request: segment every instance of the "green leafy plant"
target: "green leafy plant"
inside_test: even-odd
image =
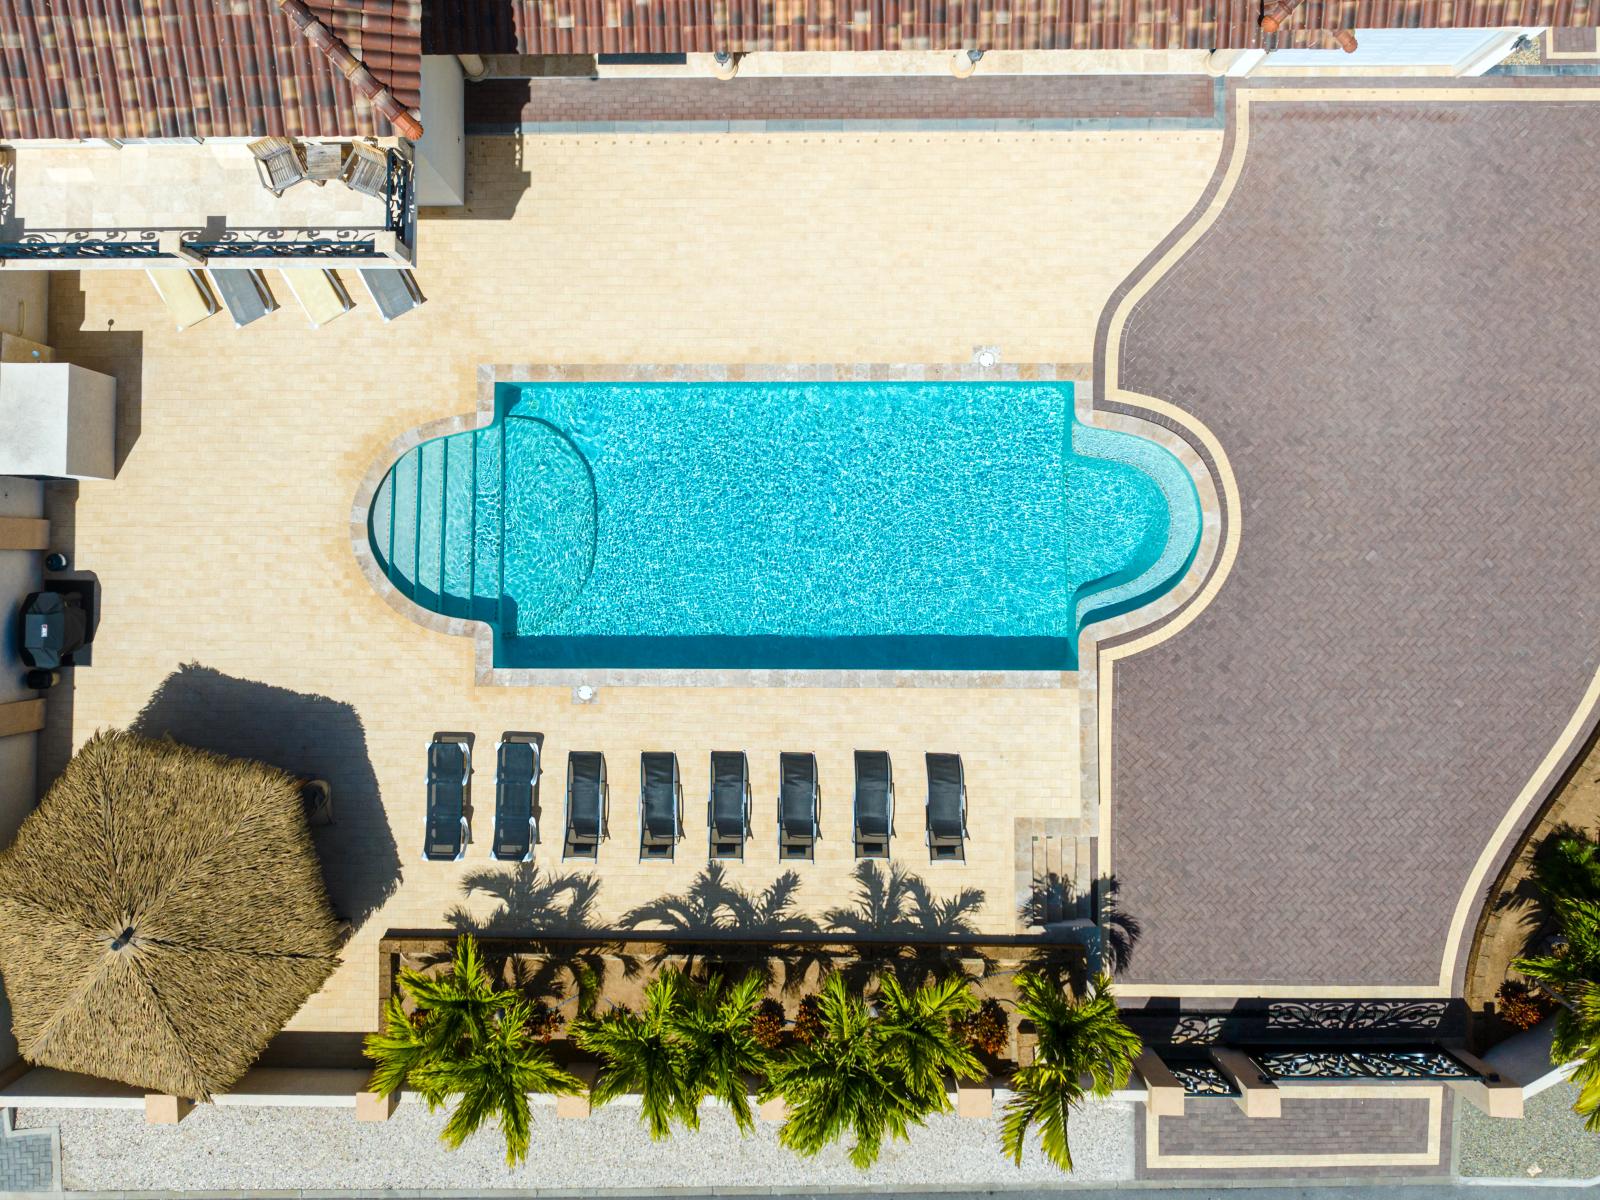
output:
[[[683,1046],[674,1035],[673,1026],[684,1003],[685,979],[678,971],[664,971],[647,984],[643,1011],[617,1007],[603,1014],[580,1018],[573,1026],[573,1038],[581,1048],[600,1057],[603,1063],[590,1092],[592,1104],[599,1107],[626,1093],[637,1092],[641,1098],[641,1116],[654,1140],[667,1137],[675,1120],[692,1129],[698,1128],[698,1113],[692,1098]]]
[[[391,997],[385,1009],[383,1029],[365,1038],[365,1053],[375,1063],[369,1089],[385,1096],[405,1086],[416,1090],[432,1108],[454,1101],[454,1107],[441,1136],[454,1149],[492,1118],[505,1136],[507,1165],[525,1161],[532,1137],[528,1093],[578,1094],[582,1089],[578,1081],[551,1060],[541,1045],[540,1018],[535,1009],[513,991],[496,987],[483,963],[474,939],[465,935],[457,941],[449,970],[436,975],[406,969],[397,978],[400,995]]]
[[[1103,1098],[1125,1084],[1141,1046],[1140,1039],[1122,1021],[1112,996],[1110,976],[1098,975],[1082,996],[1069,998],[1056,984],[1042,975],[1027,973],[1016,976],[1018,1013],[1033,1023],[1039,1040],[1033,1061],[1014,1070],[1011,1082],[1013,1094],[1002,1115],[1002,1145],[1019,1165],[1029,1128],[1038,1127],[1042,1149],[1048,1158],[1066,1172],[1073,1169],[1067,1132],[1070,1111],[1089,1094]]]
[[[749,1100],[747,1078],[764,1070],[766,1057],[753,1029],[767,982],[753,972],[734,984],[717,975],[689,990],[679,1011],[669,1020],[669,1028],[682,1047],[685,1092],[695,1107],[708,1096],[727,1105],[742,1133],[753,1127],[754,1116]]]
[[[1585,1128],[1600,1133],[1600,845],[1577,829],[1560,830],[1545,841],[1533,859],[1531,878],[1557,931],[1542,953],[1515,959],[1512,967],[1539,985],[1539,989],[1558,1006],[1551,1055],[1554,1064],[1579,1063],[1570,1079],[1581,1089],[1573,1110],[1585,1118]]]
[[[780,1132],[780,1143],[807,1157],[850,1135],[849,1158],[860,1169],[876,1161],[886,1137],[905,1139],[911,1126],[950,1106],[944,1083],[950,1075],[973,1079],[981,1070],[953,1024],[977,1006],[965,979],[938,980],[908,994],[892,975],[882,977],[875,998],[877,1014],[840,974],[830,974],[813,998],[804,1035],[797,1016],[797,1042],[771,1058],[762,1099],[783,1098],[789,1114]]]

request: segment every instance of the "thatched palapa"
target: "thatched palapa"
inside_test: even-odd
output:
[[[203,1100],[233,1084],[337,964],[338,933],[309,834],[296,781],[278,769],[120,732],[98,733],[79,751],[0,858],[0,967],[22,1056],[32,1063],[114,1079],[150,1090]]]

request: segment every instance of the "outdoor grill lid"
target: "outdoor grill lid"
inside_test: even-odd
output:
[[[33,668],[54,669],[61,666],[65,658],[85,644],[86,620],[79,597],[52,592],[37,592],[26,597],[22,610],[22,657],[26,665]]]

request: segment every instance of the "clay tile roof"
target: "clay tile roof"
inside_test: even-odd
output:
[[[425,52],[553,54],[952,49],[1185,49],[1259,47],[1261,0],[564,0],[429,0],[422,25]],[[1400,27],[1592,26],[1600,14],[1600,0],[1307,0],[1279,36],[1277,45],[1324,45],[1328,29]]]
[[[274,0],[0,0],[0,138],[140,138],[202,136],[384,136],[393,132],[390,123],[304,36]],[[419,105],[422,0],[306,0],[307,6],[407,109]],[[363,56],[370,38],[372,57]]]

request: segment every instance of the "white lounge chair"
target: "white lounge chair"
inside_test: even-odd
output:
[[[425,300],[410,270],[394,268],[361,268],[359,274],[383,320],[387,322],[421,305]]]
[[[349,311],[354,306],[345,289],[333,271],[319,268],[285,268],[279,272],[313,328],[317,328]]]
[[[183,268],[166,268],[162,269],[147,269],[146,273],[176,324],[177,329],[181,331],[217,312],[219,307],[199,271]]]
[[[259,270],[234,268],[227,269],[209,268],[208,272],[213,288],[232,318],[236,327],[241,328],[277,309],[278,305]]]

